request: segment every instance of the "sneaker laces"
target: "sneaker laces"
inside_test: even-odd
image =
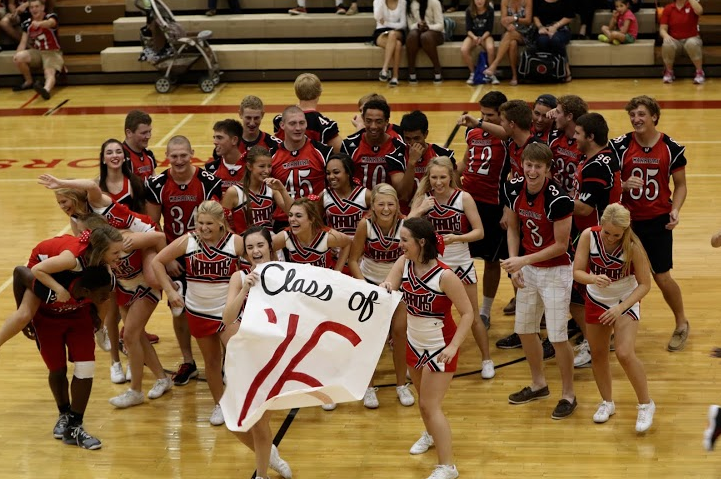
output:
[[[637,406],[638,412],[639,410],[638,417],[638,422],[645,422],[647,421],[650,410],[650,404],[638,404]]]
[[[452,466],[444,465],[437,465],[434,471],[428,479],[444,479],[447,477],[446,470],[452,470]]]

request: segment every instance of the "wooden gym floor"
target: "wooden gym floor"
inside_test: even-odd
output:
[[[529,382],[526,362],[508,363],[523,357],[522,350],[501,351],[491,346],[497,377],[485,382],[476,373],[455,379],[443,405],[453,428],[456,462],[462,478],[523,477],[625,477],[709,478],[721,476],[721,456],[703,451],[701,443],[708,404],[721,401],[721,364],[707,353],[719,343],[717,301],[721,253],[710,248],[709,238],[721,225],[719,216],[721,179],[716,153],[721,143],[716,131],[721,118],[721,86],[712,79],[700,88],[686,78],[665,86],[659,80],[578,80],[568,85],[499,87],[509,97],[532,101],[539,93],[579,94],[608,119],[613,137],[631,129],[623,106],[632,95],[649,94],[664,102],[659,128],[687,147],[689,193],[676,234],[674,275],[682,289],[692,332],[684,352],[670,354],[665,348],[673,327],[673,320],[656,286],[643,303],[637,350],[646,367],[651,395],[657,405],[654,426],[643,436],[635,434],[636,399],[618,364],[612,358],[617,413],[606,425],[595,425],[591,418],[600,399],[590,369],[575,370],[579,409],[565,421],[552,421],[549,416],[561,390],[555,359],[545,365],[553,398],[521,406],[509,406],[506,396]],[[5,318],[14,308],[10,285],[13,266],[25,263],[32,247],[41,240],[67,230],[67,219],[56,206],[53,195],[34,183],[38,175],[45,172],[67,177],[95,177],[100,143],[111,136],[122,140],[124,113],[135,107],[153,114],[152,150],[162,160],[165,142],[176,133],[190,137],[197,158],[208,160],[212,150],[212,124],[222,118],[235,118],[240,99],[249,93],[262,97],[266,104],[265,130],[271,129],[271,116],[295,101],[291,83],[223,84],[211,95],[202,95],[194,85],[181,86],[170,95],[156,95],[152,85],[68,87],[58,89],[47,103],[29,93],[4,93],[0,98],[0,223],[5,226],[0,245],[0,317]],[[64,445],[50,436],[57,414],[46,380],[46,369],[33,343],[20,336],[7,343],[0,352],[0,478],[251,477],[254,457],[223,427],[212,427],[207,421],[213,405],[206,383],[198,381],[176,388],[162,398],[128,410],[116,410],[106,401],[127,387],[110,383],[108,354],[98,350],[95,386],[85,418],[86,429],[104,442],[101,451],[87,451]],[[426,478],[436,461],[435,451],[413,458],[407,451],[424,428],[416,406],[404,409],[390,386],[379,389],[380,409],[367,411],[361,403],[343,404],[331,413],[314,408],[300,410],[281,439],[280,452],[293,468],[295,478]],[[377,82],[326,82],[320,109],[339,122],[342,135],[353,133],[350,121],[359,97],[374,90],[386,95],[393,109],[392,120],[399,122],[402,114],[418,107],[430,115],[430,141],[443,143],[462,110],[478,111],[476,101],[488,89],[450,80],[438,88],[425,81],[420,86],[391,89]],[[161,305],[147,328],[162,337],[157,349],[166,369],[174,369],[180,360],[168,310]],[[511,296],[510,283],[504,279],[492,312],[491,344],[512,330],[512,317],[503,317],[501,310]],[[478,371],[480,358],[471,338],[463,347],[458,373]],[[377,384],[387,386],[393,379],[390,352],[384,351],[377,373]],[[452,143],[459,157],[464,151],[462,131]],[[275,432],[286,418],[286,412],[276,413],[272,424]],[[150,374],[146,373],[144,391],[151,386]]]

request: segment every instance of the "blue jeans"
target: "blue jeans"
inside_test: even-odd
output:
[[[557,54],[567,58],[566,45],[571,41],[571,32],[568,27],[564,27],[556,32],[552,37],[544,34],[539,34],[537,40],[537,51],[542,52],[547,52]]]

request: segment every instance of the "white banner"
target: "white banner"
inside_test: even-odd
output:
[[[372,377],[389,332],[391,317],[401,298],[401,293],[388,294],[384,289],[332,270],[301,264],[270,262],[256,268],[261,280],[250,291],[238,333],[227,344],[225,368],[227,383],[225,392],[220,402],[228,429],[247,432],[266,410],[281,410],[299,407],[318,406],[325,403],[361,400]]]

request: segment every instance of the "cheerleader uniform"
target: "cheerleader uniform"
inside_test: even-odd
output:
[[[329,235],[329,229],[325,228],[320,230],[310,243],[310,245],[306,246],[302,245],[296,236],[289,227],[281,232],[285,238],[285,244],[289,254],[289,261],[295,263],[308,264],[325,268],[333,268],[331,255],[329,253],[328,241]]]
[[[457,364],[459,353],[449,363],[440,363],[436,361],[438,355],[452,340],[457,329],[451,313],[452,302],[441,289],[440,284],[442,273],[450,268],[440,262],[420,277],[415,274],[413,262],[406,260],[404,267],[401,287],[401,291],[408,310],[406,361],[408,366],[419,370],[426,367],[435,372],[455,372]]]
[[[273,194],[273,190],[263,183],[257,194],[249,190],[246,192],[240,185],[231,185],[230,187],[236,190],[238,201],[232,208],[234,228],[237,233],[241,233],[246,230],[249,226],[261,226],[272,232],[272,220],[273,214],[276,209],[276,203]],[[246,208],[250,208],[251,214],[251,224],[247,225],[246,212]]]
[[[364,277],[367,281],[377,285],[385,281],[387,276],[397,259],[401,257],[403,253],[400,247],[400,231],[403,225],[404,220],[400,217],[390,231],[388,235],[384,235],[380,227],[379,228],[369,217],[366,221],[366,239],[364,247],[364,253],[360,265],[360,269]]]
[[[161,292],[148,286],[143,275],[143,259],[142,250],[135,250],[128,253],[124,252],[112,270],[117,280],[116,297],[118,306],[125,307],[129,307],[137,300],[145,298],[149,300],[153,303],[158,303],[162,297]]]
[[[604,274],[612,280],[611,284],[602,289],[594,284],[587,285],[587,300],[585,305],[586,323],[600,324],[599,316],[612,307],[619,304],[631,295],[638,284],[631,267],[625,274],[623,273],[624,255],[621,243],[614,251],[606,251],[601,238],[601,226],[591,227],[590,241],[589,272],[598,275]],[[627,314],[637,322],[640,318],[640,302],[636,303],[622,313]]]
[[[463,201],[463,190],[455,190],[451,195],[447,204],[440,204],[434,197],[434,207],[426,214],[426,218],[430,221],[437,233],[441,235],[453,234],[460,235],[470,232],[470,226],[464,212]],[[470,254],[468,242],[455,242],[445,246],[444,254],[437,258],[445,264],[460,278],[464,285],[477,283],[477,278],[473,260]],[[431,192],[427,192],[426,196],[432,196]]]
[[[222,320],[222,315],[226,301],[230,277],[238,268],[238,256],[236,251],[232,233],[227,234],[214,246],[206,245],[194,232],[188,234],[188,241],[184,258],[186,273],[187,287],[185,295],[185,304],[190,332],[195,338],[205,337],[222,331],[224,327]]]

